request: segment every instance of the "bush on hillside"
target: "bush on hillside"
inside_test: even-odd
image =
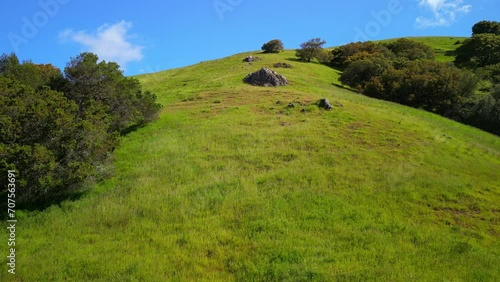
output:
[[[328,64],[333,67],[341,69],[344,69],[352,63],[362,60],[369,59],[373,57],[383,58],[384,60],[405,59],[411,60],[434,59],[434,53],[431,47],[425,44],[408,39],[403,38],[389,43],[376,43],[369,41],[352,43],[341,46],[331,51],[331,59]]]
[[[97,168],[103,164],[118,144],[118,136],[129,128],[149,121],[154,118],[160,107],[152,93],[142,91],[137,79],[124,77],[116,63],[99,62],[96,55],[89,53],[82,53],[68,64],[63,75],[60,70],[50,65],[37,65],[30,62],[20,63],[15,55],[3,55],[0,59],[0,110],[2,114],[0,121],[0,171],[15,170],[20,177],[17,184],[16,203],[26,207],[39,208],[74,191],[78,190],[87,179],[99,177]]]
[[[278,53],[284,50],[284,46],[281,40],[277,39],[274,39],[264,44],[261,48],[264,52],[265,53]]]
[[[478,23],[474,28],[476,33],[472,38],[468,39],[457,49],[456,66],[435,61],[433,49],[427,45],[407,39],[401,39],[388,43],[358,42],[338,47],[331,51],[332,57],[329,65],[335,68],[344,70],[339,80],[344,84],[348,85],[365,95],[427,110],[469,124],[496,134],[500,134],[500,121],[498,111],[500,104],[498,85],[500,80],[500,36],[491,31],[497,28],[488,23],[482,25]],[[469,69],[462,70],[455,66]]]
[[[315,39],[311,39],[306,42],[300,44],[301,48],[296,50],[296,56],[302,61],[311,62],[312,59],[317,58],[321,53],[323,48],[322,46],[327,43],[326,42],[320,38],[313,38]]]
[[[332,52],[322,49],[320,50],[319,50],[316,56],[316,59],[322,64],[326,64],[326,65],[330,64],[330,63],[333,58]]]
[[[392,52],[396,57],[401,58],[405,58],[411,60],[417,60],[421,59],[426,60],[424,59],[434,60],[435,58],[434,52],[432,48],[426,44],[405,38],[401,38],[393,42],[387,43],[383,45]]]
[[[345,70],[340,79],[343,83],[355,88],[365,95],[372,97],[395,102],[440,114],[444,114],[454,105],[464,98],[472,96],[477,80],[469,79],[468,73],[462,71],[451,65],[430,60],[406,61],[407,62],[400,61],[396,63],[374,58],[360,61],[353,63]]]
[[[97,55],[90,53],[82,53],[71,61],[64,70],[66,83],[63,89],[67,97],[76,102],[79,107],[79,113],[82,114],[87,110],[97,105],[107,115],[110,120],[109,132],[124,132],[128,127],[146,122],[154,118],[156,113],[160,109],[160,105],[155,103],[156,96],[148,91],[143,92],[138,79],[125,77],[119,68],[119,65],[113,62],[99,61]]]
[[[472,33],[474,37],[474,35],[483,34],[491,34],[500,35],[500,22],[492,21],[481,21],[477,23],[472,27]]]
[[[350,64],[356,61],[366,59],[370,57],[375,56],[386,58],[391,58],[391,52],[385,46],[369,41],[366,42],[361,42],[351,43],[338,47],[331,51],[331,59],[329,65],[336,68],[343,69],[347,67]]]
[[[490,34],[479,34],[472,37],[473,38],[466,39],[460,47],[456,51],[457,56],[455,62],[456,66],[471,68],[479,68],[500,63],[500,35]]]

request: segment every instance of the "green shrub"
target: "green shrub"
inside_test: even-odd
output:
[[[284,50],[284,46],[281,40],[277,39],[274,39],[264,44],[261,48],[265,53],[278,53]]]
[[[26,207],[39,208],[49,204],[56,199],[61,199],[79,189],[89,177],[97,175],[99,167],[104,163],[118,144],[118,135],[137,125],[153,120],[161,106],[156,103],[156,96],[149,92],[142,92],[140,83],[136,79],[124,77],[116,63],[99,62],[96,55],[89,53],[83,53],[68,64],[63,77],[60,70],[50,65],[37,65],[30,62],[19,63],[15,55],[3,55],[0,59],[0,110],[2,114],[0,121],[0,171],[15,170],[20,175],[16,198],[18,204]]]

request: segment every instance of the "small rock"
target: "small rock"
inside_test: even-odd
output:
[[[254,62],[254,57],[253,56],[249,56],[245,58],[244,57],[243,62]]]
[[[295,104],[293,103],[289,103],[288,106],[290,108],[295,108]]]
[[[329,99],[323,98],[325,99],[321,99],[319,103],[319,107],[321,107],[327,110],[331,110],[332,108],[332,106],[328,100]]]
[[[257,61],[262,59],[259,57],[255,57],[250,55],[250,56],[247,57],[243,59],[243,62],[252,62]]]
[[[290,64],[286,63],[280,63],[282,62],[274,64],[274,67],[277,68],[292,68],[292,66]]]

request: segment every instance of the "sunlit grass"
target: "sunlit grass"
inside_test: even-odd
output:
[[[500,277],[499,209],[500,195],[500,138],[426,112],[372,99],[335,87],[339,73],[324,66],[293,61],[293,50],[278,54],[247,53],[183,68],[139,77],[145,88],[156,93],[164,107],[158,121],[126,136],[116,154],[115,176],[99,185],[82,199],[35,214],[27,214],[19,219],[17,276],[0,273],[0,281],[371,281],[497,281]],[[293,69],[275,69],[290,79],[290,85],[279,88],[262,88],[245,85],[241,81],[246,74],[277,62],[289,62]],[[324,111],[313,104],[321,98],[328,98],[334,106],[333,111]],[[263,59],[251,65],[240,61],[249,54]],[[289,102],[295,102],[296,108],[286,108]]]

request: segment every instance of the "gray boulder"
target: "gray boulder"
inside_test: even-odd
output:
[[[319,107],[323,108],[327,110],[332,110],[332,106],[328,100],[329,99],[324,98],[319,101]]]
[[[283,63],[279,62],[281,63],[275,63],[273,66],[276,68],[292,68],[292,65],[291,65],[287,63]]]
[[[263,68],[258,71],[250,74],[246,76],[243,80],[243,82],[256,86],[283,86],[288,84],[287,79],[283,76],[272,70],[267,68]]]
[[[257,61],[262,59],[259,57],[255,57],[251,55],[243,59],[243,62],[252,62]]]
[[[243,62],[254,62],[254,60],[253,56],[249,56],[245,58],[244,57]]]

